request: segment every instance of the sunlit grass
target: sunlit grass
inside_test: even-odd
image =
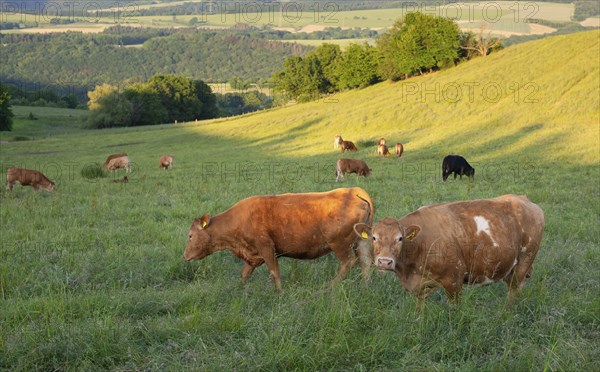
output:
[[[16,186],[13,192],[0,191],[1,258],[0,263],[0,368],[11,370],[151,370],[544,370],[595,370],[600,357],[598,335],[599,188],[600,140],[598,136],[598,31],[524,44],[444,71],[398,83],[383,83],[366,89],[342,93],[317,102],[289,106],[233,119],[219,119],[208,122],[105,130],[75,130],[67,134],[0,145],[0,168],[16,164],[41,170],[58,185],[53,194]],[[507,193],[525,194],[545,211],[545,236],[531,277],[513,308],[506,308],[506,286],[501,283],[482,288],[464,288],[461,306],[449,305],[441,292],[429,296],[424,313],[416,310],[415,301],[394,276],[374,272],[369,283],[362,283],[358,269],[334,288],[329,284],[339,267],[333,255],[310,261],[280,259],[284,293],[277,294],[265,267],[258,268],[245,286],[238,281],[242,263],[228,252],[218,252],[200,262],[186,263],[182,258],[187,231],[195,216],[223,211],[242,198],[258,194],[319,191],[357,185],[367,189],[375,204],[375,221],[387,216],[398,217],[430,203],[491,197]],[[491,82],[501,85],[537,83],[536,103],[515,102],[513,92],[504,90],[496,103],[478,97],[451,102],[406,94],[409,87],[473,83],[483,86]],[[359,145],[358,153],[343,155],[365,159],[373,170],[372,177],[335,182],[333,166],[341,155],[332,149],[333,136],[338,133]],[[127,152],[134,164],[127,184],[110,182],[125,175],[122,170],[101,179],[84,179],[80,170],[118,152]],[[441,159],[449,153],[460,153],[476,168],[475,180],[441,181]],[[402,159],[377,159],[373,142],[381,136],[406,145]],[[168,171],[157,169],[159,155],[174,154],[176,167]],[[60,111],[38,111],[34,113],[44,123]]]

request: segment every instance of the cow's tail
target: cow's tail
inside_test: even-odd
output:
[[[368,269],[373,263],[371,251],[370,242],[366,239],[357,238],[358,240],[356,244],[355,253],[358,257],[363,277],[366,281],[370,278],[370,273]],[[357,197],[367,204],[367,214],[363,222],[368,225],[372,225],[373,221],[374,209],[372,201],[369,195],[365,191],[361,189],[361,194],[356,194]]]

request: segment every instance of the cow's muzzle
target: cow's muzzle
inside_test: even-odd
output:
[[[387,257],[378,257],[376,260],[376,266],[381,270],[394,270],[395,266],[395,261],[393,258]]]

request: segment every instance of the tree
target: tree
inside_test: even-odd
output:
[[[286,94],[289,98],[301,101],[309,101],[318,97],[322,94],[331,93],[337,89],[337,77],[335,69],[335,64],[341,53],[339,46],[331,44],[324,44],[307,54],[304,58],[295,56],[287,58],[284,62],[284,67],[283,71],[274,74],[272,79],[274,83],[275,90]]]
[[[376,41],[380,54],[379,71],[382,77],[393,80],[404,78],[416,73],[422,73],[446,66],[454,63],[458,56],[460,31],[456,23],[448,19],[424,14],[417,12],[409,12],[401,19],[395,22],[391,30],[387,32]]]
[[[484,35],[486,28],[485,24],[481,23],[479,31],[476,35],[471,32],[468,33],[469,36],[463,36],[461,39],[461,48],[468,52],[474,52],[484,57],[491,53],[493,51],[499,50],[503,48],[502,42],[497,38],[491,38],[491,29],[485,37]]]
[[[13,119],[14,115],[11,109],[10,98],[11,98],[9,94],[7,89],[0,83],[0,131],[11,131],[12,129]]]
[[[166,109],[162,104],[159,94],[154,91],[146,83],[136,83],[129,86],[124,92],[124,96],[132,103],[131,120],[131,125],[149,125],[167,122],[167,118],[168,114]]]
[[[377,53],[375,48],[366,43],[362,45],[356,44],[351,44],[342,54],[338,61],[336,68],[336,72],[339,80],[338,85],[340,89],[353,88],[362,88],[373,84],[379,81],[379,76],[377,72]]]
[[[131,125],[132,104],[119,90],[117,87],[106,84],[99,85],[92,91],[88,92],[89,101],[88,106],[90,113],[88,117],[88,121],[91,127],[96,128],[104,128],[128,126]]]

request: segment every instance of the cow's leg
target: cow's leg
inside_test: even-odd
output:
[[[275,283],[276,289],[278,292],[282,292],[282,287],[279,268],[277,259],[275,253],[274,247],[268,248],[262,258],[263,258]]]
[[[341,243],[337,243],[329,244],[332,250],[340,262],[340,269],[333,281],[335,283],[345,278],[349,271],[354,265],[357,259],[354,255],[351,249],[349,248],[351,243],[348,245],[346,241]]]
[[[6,187],[6,188],[8,191],[12,191],[13,189],[13,183],[7,180]]]
[[[39,186],[37,183],[33,183],[32,185],[34,189],[37,193]]]
[[[517,259],[518,261],[510,274],[504,279],[508,287],[508,305],[512,306],[518,294],[523,287],[527,278],[531,276],[533,262],[535,259],[536,254],[529,254],[528,250],[520,253]],[[532,250],[535,248],[527,246],[527,248]]]
[[[254,271],[255,268],[256,267],[245,261],[241,272],[241,279],[242,283],[245,283]]]

